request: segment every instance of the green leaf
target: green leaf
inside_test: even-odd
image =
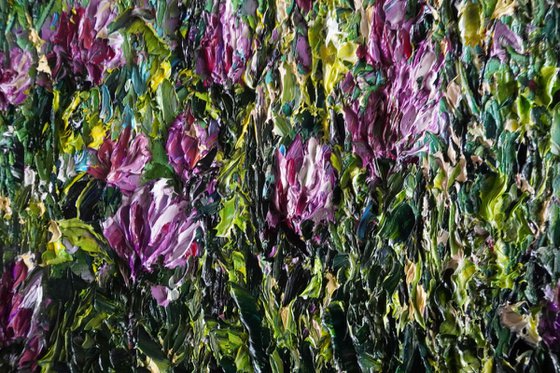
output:
[[[241,320],[248,332],[249,336],[250,354],[252,359],[253,367],[255,372],[270,371],[269,361],[265,353],[264,343],[268,340],[264,336],[264,331],[262,327],[262,312],[257,305],[257,300],[246,290],[231,282],[231,294],[239,310]]]
[[[102,251],[99,245],[99,243],[104,241],[102,237],[89,225],[78,219],[74,218],[75,219],[70,219],[58,221],[59,226],[63,237],[67,239],[72,245],[77,246],[81,249],[91,254],[96,254]]]
[[[337,301],[330,304],[326,310],[323,321],[330,334],[337,364],[340,371],[355,372],[360,371],[355,349],[350,338],[346,315],[344,311],[343,303]]]
[[[313,276],[311,280],[300,296],[304,299],[311,298],[318,298],[320,294],[322,286],[323,278],[323,274],[324,276],[322,265],[320,259],[316,256],[314,263],[313,272]]]
[[[237,194],[228,200],[224,200],[223,206],[219,213],[220,220],[215,229],[218,237],[229,237],[234,226],[234,225],[243,231],[246,230],[247,208],[244,198]]]
[[[551,141],[551,152],[556,155],[560,155],[560,104],[557,104],[553,110],[553,117],[552,121],[550,141]]]
[[[138,332],[138,349],[153,361],[159,369],[161,371],[166,371],[170,367],[170,363],[163,352],[162,353],[161,347],[158,343],[154,341],[144,328],[143,326],[140,326]]]
[[[157,103],[163,115],[164,124],[167,126],[174,120],[178,109],[178,99],[174,88],[172,84],[166,78],[162,83],[157,89],[156,98]]]

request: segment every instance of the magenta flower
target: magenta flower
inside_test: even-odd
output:
[[[212,13],[205,14],[206,27],[204,35],[200,43],[200,48],[198,52],[196,71],[211,82],[219,85],[234,84],[239,82],[245,70],[247,62],[251,57],[252,53],[251,47],[249,26],[234,15],[231,2],[228,2],[219,4],[218,14]]]
[[[18,260],[6,269],[2,277],[0,285],[0,349],[16,344],[22,347],[22,352],[17,361],[18,368],[32,370],[37,369],[37,361],[45,346],[44,336],[45,332],[44,327],[39,320],[43,304],[42,272],[29,273],[28,269],[23,260]]]
[[[116,15],[109,0],[92,0],[86,8],[78,6],[67,12],[62,12],[55,33],[44,27],[42,37],[46,40],[51,49],[47,56],[54,80],[60,80],[70,75],[78,79],[84,78],[95,85],[99,85],[108,69],[119,67],[124,63],[121,47],[123,40],[122,36],[116,33],[109,34],[108,27]]]
[[[344,109],[344,113],[347,129],[351,136],[353,149],[374,177],[378,174],[376,159],[388,159],[401,163],[410,160],[427,147],[424,140],[427,132],[438,133],[442,125],[438,104],[441,98],[440,85],[436,80],[444,59],[435,52],[432,43],[428,40],[421,42],[414,52],[409,35],[415,20],[405,20],[405,1],[380,2],[376,4],[365,60],[374,67],[374,71],[355,76],[349,74],[340,87],[350,98],[358,90],[362,95],[356,99],[351,98]],[[367,87],[372,81],[376,82],[374,87]]]
[[[189,180],[193,174],[197,174],[200,170],[198,166],[199,161],[206,157],[209,153],[217,144],[217,140],[219,132],[218,122],[212,120],[207,124],[196,122],[195,118],[189,113],[183,113],[178,116],[170,127],[166,147],[169,162],[175,171],[185,182]]]
[[[29,74],[32,62],[32,58],[31,54],[18,48],[10,50],[9,61],[6,61],[4,54],[0,53],[0,110],[6,110],[11,105],[21,105],[27,97],[29,89],[31,85],[31,78]]]
[[[276,156],[275,189],[272,200],[272,207],[267,218],[270,225],[274,227],[283,222],[300,234],[303,221],[312,221],[316,224],[327,221],[332,221],[334,217],[333,192],[336,181],[336,174],[330,160],[331,152],[328,146],[320,145],[316,139],[312,138],[304,145],[299,134],[286,153],[283,148],[277,151]]]
[[[127,126],[121,134],[117,142],[109,139],[106,139],[97,152],[97,159],[98,163],[89,167],[88,173],[98,179],[106,181],[110,185],[117,187],[124,193],[130,193],[134,191],[140,183],[142,172],[147,163],[151,160],[151,154],[149,148],[149,140],[144,134],[140,133],[130,142],[131,128]]]
[[[167,185],[167,180],[163,179],[139,188],[129,197],[124,200],[114,217],[110,218],[103,224],[105,237],[118,256],[128,263],[133,280],[139,271],[151,272],[160,260],[164,266],[170,269],[185,265],[188,257],[197,255],[200,249],[200,245],[196,240],[196,232],[202,228],[202,223],[196,220],[196,213],[188,202],[176,195],[173,189]]]

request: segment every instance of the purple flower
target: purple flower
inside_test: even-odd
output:
[[[520,54],[523,50],[523,43],[521,37],[520,37],[509,29],[505,24],[497,20],[494,28],[492,46],[491,52],[491,56],[496,56],[500,59],[502,63],[506,63],[506,53],[507,47],[511,47],[515,51]]]
[[[305,72],[309,72],[312,66],[312,52],[306,36],[300,35],[297,36],[296,49],[296,60],[300,68]]]
[[[107,70],[121,66],[124,62],[121,47],[123,39],[118,33],[108,34],[108,26],[116,16],[109,0],[92,0],[86,8],[78,6],[67,12],[62,13],[55,32],[51,32],[48,28],[44,28],[42,37],[49,42],[51,49],[47,56],[54,80],[60,80],[69,75],[79,79],[83,78],[95,85],[99,85],[103,79]]]
[[[312,0],[296,0],[298,7],[306,13],[311,9],[312,5]]]
[[[333,192],[336,180],[336,174],[330,160],[331,152],[328,146],[320,145],[316,139],[312,138],[304,145],[299,134],[286,153],[279,150],[276,155],[275,189],[272,201],[272,207],[267,219],[270,225],[275,228],[279,223],[284,222],[301,235],[301,224],[308,220],[318,224],[325,221],[332,221],[334,217]]]
[[[185,182],[189,180],[193,174],[197,174],[200,170],[198,163],[207,156],[212,149],[217,145],[217,140],[219,132],[218,122],[212,120],[207,124],[197,122],[190,112],[186,112],[179,115],[170,127],[166,147],[169,162],[175,171]]]
[[[152,297],[156,300],[159,306],[166,307],[168,306],[171,300],[169,296],[170,295],[170,291],[169,290],[166,286],[158,285],[153,285],[155,286],[151,286],[151,293]]]
[[[6,110],[11,105],[20,105],[26,99],[31,83],[29,72],[32,62],[32,58],[31,54],[18,48],[10,50],[9,61],[6,61],[4,54],[0,53],[0,110]]]
[[[164,266],[170,269],[185,265],[188,257],[197,255],[200,249],[196,237],[197,230],[202,227],[202,223],[196,220],[196,213],[188,202],[176,195],[173,189],[167,185],[167,180],[163,179],[139,188],[129,197],[125,198],[121,206],[113,217],[104,222],[104,234],[110,245],[120,257],[128,263],[132,278],[136,279],[136,274],[141,270],[151,272],[157,263],[161,260]]]
[[[344,109],[344,113],[347,129],[351,136],[353,149],[374,178],[378,174],[376,159],[389,159],[399,163],[409,161],[426,147],[424,139],[427,132],[438,133],[442,124],[438,107],[441,96],[440,87],[437,76],[443,62],[442,57],[436,53],[429,39],[420,43],[413,54],[410,36],[410,30],[414,23],[410,20],[405,20],[405,1],[378,2],[373,17],[370,38],[367,46],[366,61],[374,67],[374,72],[367,72],[356,76],[348,75],[340,86],[350,99]],[[361,96],[354,98],[355,92],[361,92]],[[375,82],[373,87],[369,86],[371,82]]]
[[[539,333],[545,343],[552,349],[556,351],[560,351],[560,282],[555,289],[548,287],[545,292],[546,304],[542,311],[539,322]]]
[[[410,32],[413,25],[413,20],[405,20],[406,6],[406,0],[383,0],[376,2],[371,25],[369,39],[367,43],[367,62],[375,66],[381,66],[388,68],[396,62],[401,62],[409,58],[412,52],[412,47],[410,37]]]
[[[3,274],[0,285],[0,349],[16,344],[23,346],[22,353],[18,358],[17,364],[20,369],[37,370],[37,361],[45,346],[45,327],[40,323],[39,318],[43,303],[42,272],[30,273],[24,261],[20,259],[8,267]]]
[[[198,52],[196,71],[201,75],[213,83],[222,85],[238,83],[245,70],[247,62],[252,55],[249,26],[234,15],[231,2],[227,2],[219,4],[218,13],[205,13],[205,33],[200,43],[200,48]]]
[[[117,142],[109,139],[106,139],[97,152],[97,164],[90,166],[87,172],[98,179],[106,181],[110,185],[118,187],[124,193],[132,193],[139,185],[143,169],[151,159],[151,154],[149,148],[149,140],[144,134],[140,133],[130,142],[131,128],[127,126],[121,134]]]

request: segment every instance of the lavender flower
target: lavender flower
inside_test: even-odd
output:
[[[196,231],[202,227],[202,223],[196,220],[196,212],[191,210],[188,202],[178,197],[171,187],[167,186],[167,180],[163,179],[154,183],[146,185],[136,190],[130,197],[126,198],[114,217],[108,219],[104,224],[104,234],[110,245],[120,257],[128,263],[132,278],[136,279],[136,274],[141,270],[151,272],[160,259],[166,268],[174,268],[185,265],[188,257],[197,255],[200,249],[199,244],[196,240]]]
[[[252,53],[250,38],[250,30],[247,24],[233,14],[232,3],[228,1],[219,5],[218,10],[218,14],[212,13],[206,13],[205,16],[206,25],[205,34],[201,40],[198,55],[196,69],[197,73],[203,76],[211,82],[219,85],[234,84],[239,82],[245,70],[247,62],[250,58]]]
[[[0,53],[0,110],[6,110],[11,105],[21,105],[27,97],[28,91],[31,85],[31,79],[29,73],[32,62],[32,58],[31,54],[18,48],[15,48],[10,51],[9,58],[7,62],[4,54]]]
[[[20,259],[4,270],[0,285],[0,348],[5,348],[15,344],[24,346],[17,362],[18,369],[37,370],[37,361],[45,346],[44,333],[44,327],[39,320],[41,309],[43,305],[42,272],[30,273],[24,261]]]
[[[47,57],[53,76],[57,81],[70,75],[78,79],[84,78],[95,85],[99,85],[103,79],[107,70],[121,66],[124,62],[121,49],[123,38],[118,33],[109,34],[108,27],[116,15],[109,0],[92,0],[86,8],[78,6],[67,12],[62,12],[56,30],[53,34],[48,28],[44,28],[42,37],[49,42],[51,49]]]
[[[301,235],[301,226],[304,221],[312,221],[316,224],[326,221],[332,221],[334,217],[333,192],[336,180],[336,173],[330,162],[331,152],[329,147],[320,145],[316,139],[312,138],[304,145],[299,134],[286,153],[283,149],[276,152],[276,158],[275,189],[272,201],[272,207],[267,219],[270,225],[275,228],[279,223],[284,222]]]
[[[175,171],[185,182],[189,180],[193,174],[197,174],[200,170],[198,163],[216,146],[219,129],[217,121],[211,121],[206,125],[196,122],[191,113],[187,112],[179,115],[170,127],[166,146],[169,162]]]
[[[443,58],[436,53],[430,40],[421,42],[413,54],[410,35],[411,29],[414,24],[413,20],[405,20],[405,1],[376,2],[365,60],[374,67],[375,71],[356,76],[348,75],[341,85],[342,90],[350,97],[357,91],[363,94],[357,99],[351,98],[344,109],[344,113],[347,129],[351,136],[354,152],[361,158],[363,163],[374,177],[378,174],[376,159],[381,158],[393,160],[398,163],[408,161],[425,148],[424,136],[428,132],[437,133],[442,125],[438,107],[441,96],[440,83],[435,80],[443,62]],[[373,87],[368,87],[369,82],[375,82]]]
[[[108,139],[102,144],[97,152],[97,159],[98,163],[89,167],[88,173],[97,178],[105,181],[110,185],[118,187],[124,193],[132,193],[139,185],[143,169],[151,159],[149,147],[149,140],[144,134],[140,133],[130,142],[131,128],[126,127],[121,134],[117,142]]]

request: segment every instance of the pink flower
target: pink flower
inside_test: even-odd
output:
[[[333,192],[336,181],[336,173],[330,162],[331,152],[328,146],[320,145],[316,139],[312,138],[304,145],[299,135],[298,135],[286,153],[284,149],[277,151],[276,157],[275,189],[272,201],[272,207],[267,219],[270,225],[276,227],[280,222],[284,222],[301,235],[301,226],[304,221],[312,221],[316,224],[327,221],[332,221],[334,217]]]
[[[20,105],[27,97],[29,89],[31,85],[31,78],[29,74],[32,62],[32,58],[31,54],[18,48],[15,48],[10,51],[9,61],[5,63],[5,56],[0,52],[0,110],[6,110],[11,105]]]
[[[140,183],[141,176],[144,168],[151,159],[151,154],[149,148],[149,140],[144,134],[140,133],[130,142],[131,128],[126,126],[117,142],[106,139],[97,152],[97,164],[89,167],[88,173],[98,179],[106,181],[110,185],[118,187],[124,193],[130,193],[134,191]]]

